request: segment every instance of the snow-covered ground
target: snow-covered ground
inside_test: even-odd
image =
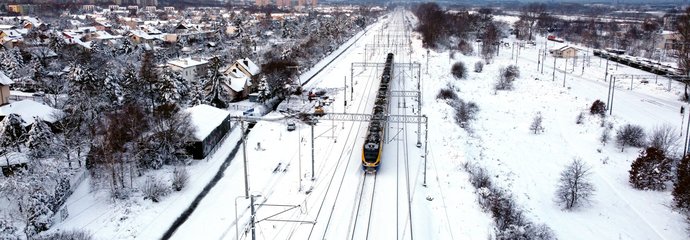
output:
[[[450,76],[451,63],[462,60],[470,70],[479,57],[456,54],[453,60],[447,52],[431,51],[428,60],[417,33],[407,40],[401,12],[394,12],[376,24],[361,38],[310,81],[307,88],[342,88],[344,84],[354,88],[354,96],[347,90],[348,107],[343,109],[343,90],[329,97],[336,99],[326,112],[370,113],[381,70],[373,67],[351,69],[352,62],[383,62],[387,52],[396,52],[396,63],[421,63],[422,114],[428,115],[428,155],[426,165],[426,188],[422,184],[425,172],[424,147],[417,148],[417,125],[392,123],[388,127],[388,137],[373,193],[364,191],[374,186],[365,182],[361,168],[361,148],[367,124],[363,122],[322,121],[314,127],[315,141],[312,149],[311,126],[298,122],[296,131],[287,131],[285,121],[259,121],[249,135],[246,156],[250,195],[256,195],[256,234],[258,239],[366,239],[485,239],[493,232],[491,216],[478,207],[475,191],[462,167],[464,162],[474,162],[488,169],[495,183],[509,190],[530,219],[536,223],[546,223],[562,239],[687,239],[686,225],[682,216],[671,208],[672,202],[669,191],[656,192],[634,190],[628,183],[628,169],[640,149],[628,148],[623,152],[612,143],[602,146],[598,139],[602,130],[599,117],[587,115],[584,125],[575,125],[578,112],[586,111],[595,99],[606,99],[608,84],[604,80],[604,62],[593,56],[582,75],[580,65],[568,71],[563,88],[563,59],[557,59],[555,77],[552,82],[553,57],[547,59],[543,74],[537,70],[538,47],[523,48],[516,60],[511,58],[511,48],[502,48],[499,56],[480,73],[470,72],[467,80],[456,80]],[[90,193],[87,182],[66,202],[71,215],[53,229],[82,229],[90,231],[99,239],[158,239],[213,176],[239,138],[239,131],[234,131],[213,156],[189,167],[191,186],[154,204],[147,200],[136,200],[123,204],[111,202],[104,193]],[[224,176],[200,203],[197,209],[171,238],[177,239],[249,239],[250,199],[245,199],[243,153],[239,152],[225,172]],[[665,122],[680,129],[679,96],[683,88],[674,82],[669,92],[666,79],[648,83],[634,82],[630,91],[630,82],[620,81],[614,96],[613,116],[606,117],[616,128],[626,123],[638,124],[648,129]],[[564,211],[552,201],[560,170],[575,157],[579,157],[593,167],[592,179],[597,190],[591,203],[571,211]],[[455,86],[461,99],[478,103],[480,110],[471,135],[455,124],[452,110],[444,101],[436,100],[437,91],[450,85]],[[493,86],[500,67],[516,63],[520,67],[521,76],[515,83],[515,90],[494,92]],[[416,69],[397,68],[392,90],[417,90]],[[390,114],[416,114],[417,103],[414,98],[392,98]],[[537,135],[530,133],[529,126],[536,111],[543,115],[545,132]],[[645,72],[609,63],[609,74],[643,74]],[[394,43],[364,57],[366,44],[380,44],[385,40]],[[539,38],[536,46],[544,47],[544,38]],[[415,23],[411,13],[404,12],[406,16]],[[315,156],[312,172],[312,150]]]

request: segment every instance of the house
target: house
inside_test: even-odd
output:
[[[561,47],[555,48],[549,50],[550,54],[555,57],[566,58],[571,58],[576,56],[577,54],[578,49],[574,47],[567,45]]]
[[[6,47],[11,48],[23,42],[23,38],[22,34],[19,30],[15,29],[8,29],[6,30],[0,30],[0,44],[4,45]]]
[[[195,159],[202,159],[209,155],[221,141],[224,137],[231,129],[230,112],[204,104],[202,104],[184,110],[190,114],[192,124],[195,128],[194,137],[195,141],[191,143],[187,149],[188,153]]]
[[[179,72],[182,77],[188,81],[198,81],[206,76],[207,72],[206,70],[209,63],[207,60],[202,59],[198,58],[193,58],[189,57],[187,58],[171,60],[167,62],[167,66],[171,68],[174,71]]]
[[[225,78],[228,83],[229,89],[227,89],[230,97],[230,101],[237,101],[245,99],[249,96],[251,89],[251,78],[246,75],[237,68],[230,67],[222,72]]]
[[[673,49],[681,49],[682,44],[681,42],[681,38],[680,34],[676,31],[663,31],[660,35],[660,42],[656,45],[657,49],[664,49],[668,50]]]
[[[252,61],[248,58],[242,58],[244,59],[236,60],[230,68],[235,68],[245,74],[246,77],[252,78],[257,75],[260,71],[261,69]]]
[[[8,104],[10,95],[9,85],[14,83],[11,79],[4,74],[4,72],[0,71],[0,106]]]

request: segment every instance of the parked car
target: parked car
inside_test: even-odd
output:
[[[287,124],[287,130],[290,131],[294,131],[296,128],[296,124],[294,122],[290,121]]]

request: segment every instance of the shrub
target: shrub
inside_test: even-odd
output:
[[[463,39],[462,38],[458,44],[458,48],[463,55],[468,56],[473,55],[473,51],[474,51],[472,46],[467,40]]]
[[[511,81],[514,80],[520,76],[520,72],[519,67],[518,67],[514,65],[510,65],[502,71],[502,73],[505,77]]]
[[[571,209],[583,202],[589,201],[595,190],[594,186],[589,179],[590,171],[590,167],[585,164],[581,159],[575,158],[561,173],[556,192],[556,202],[564,206],[565,209]]]
[[[436,97],[437,99],[452,100],[457,100],[458,98],[457,94],[452,89],[448,88],[445,88],[440,90]]]
[[[465,126],[469,125],[470,121],[474,120],[476,116],[476,113],[480,110],[476,103],[472,102],[466,102],[461,99],[454,101],[451,105],[456,111],[455,120],[456,118],[457,123],[464,127]]]
[[[189,174],[185,168],[177,168],[173,171],[172,188],[176,191],[180,191],[185,187],[187,183],[189,178]]]
[[[543,118],[540,112],[537,112],[534,118],[533,117],[533,121],[530,126],[530,130],[534,132],[534,134],[537,134],[544,131],[543,122]]]
[[[159,202],[162,198],[163,197],[168,194],[168,188],[161,182],[159,180],[152,177],[148,177],[146,181],[142,190],[142,191],[144,195],[144,199],[150,199],[154,202]]]
[[[93,237],[90,233],[79,230],[70,230],[66,231],[61,231],[43,236],[35,238],[37,240],[89,240],[93,239]]]
[[[584,121],[584,116],[583,112],[581,112],[577,115],[576,120],[576,124],[582,124]]]
[[[675,129],[669,125],[665,124],[660,126],[655,127],[650,136],[649,142],[650,146],[663,151],[666,155],[671,156],[678,148],[678,144],[680,141],[680,137],[676,133]]]
[[[671,160],[666,157],[663,151],[653,147],[650,147],[643,151],[640,155],[632,164],[629,173],[629,181],[633,186],[635,188],[643,190],[664,190],[666,185],[664,184],[671,179]]]
[[[601,135],[599,139],[602,144],[604,145],[608,143],[610,139],[610,129],[608,128],[604,128]]]
[[[463,79],[466,77],[467,71],[465,66],[463,62],[457,62],[453,64],[451,70],[452,75],[457,79]]]
[[[474,66],[474,71],[478,73],[481,73],[483,70],[484,65],[483,62],[479,61],[477,61]]]
[[[623,152],[625,146],[640,147],[644,147],[646,138],[645,132],[643,128],[637,125],[627,124],[621,128],[617,131],[616,142],[622,149]]]
[[[685,155],[681,160],[676,169],[676,180],[672,193],[675,204],[675,206],[685,210],[690,210],[690,155]]]
[[[500,74],[496,83],[494,86],[494,90],[512,90],[513,88],[513,82],[520,74],[519,68],[515,65],[511,65],[506,68],[501,68],[499,71]]]
[[[597,99],[592,104],[590,108],[590,114],[594,115],[597,114],[601,116],[604,116],[606,112],[606,104],[601,101]]]

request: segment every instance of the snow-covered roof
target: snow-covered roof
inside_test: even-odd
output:
[[[11,152],[4,155],[0,156],[0,159],[2,159],[2,161],[0,161],[0,167],[3,167],[27,163],[29,162],[29,159],[25,153],[15,152]]]
[[[191,59],[193,58],[187,57],[189,58],[177,59],[168,61],[168,65],[173,65],[182,68],[188,68],[208,63],[208,61],[199,59],[200,60]]]
[[[213,130],[223,122],[230,113],[228,111],[204,104],[202,104],[186,109],[186,111],[191,115],[192,124],[196,127],[195,136],[198,140],[202,140],[206,138]]]
[[[260,68],[252,61],[248,58],[244,58],[236,61],[241,66],[251,74],[253,75],[257,75],[260,71]],[[247,64],[244,63],[247,62]]]
[[[14,80],[13,82],[10,78],[5,75],[3,71],[0,71],[0,85],[7,85],[14,84]]]
[[[230,88],[234,91],[239,92],[243,90],[246,84],[247,85],[251,85],[248,77],[244,76],[244,74],[228,74],[228,79],[230,83]]]
[[[38,117],[44,121],[54,123],[56,120],[53,113],[59,112],[59,110],[37,102],[32,100],[21,100],[23,101],[12,102],[9,104],[0,107],[0,116],[6,116],[13,113],[19,115],[24,121],[27,126],[34,122],[34,117]]]

